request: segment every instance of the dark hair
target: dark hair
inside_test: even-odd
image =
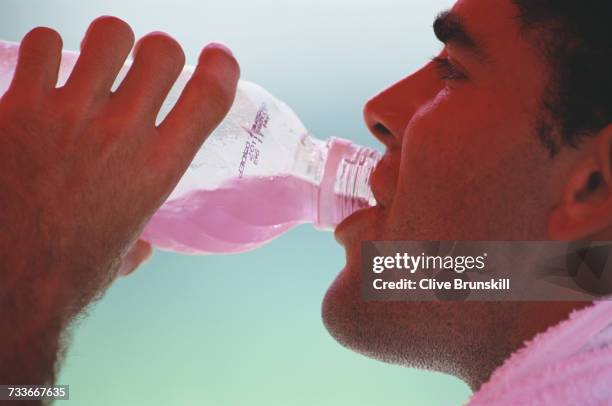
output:
[[[523,28],[539,46],[551,68],[550,80],[542,101],[542,112],[538,127],[539,136],[554,157],[564,145],[577,148],[583,138],[594,134],[606,127],[612,120],[612,0],[512,0],[519,7],[519,19]]]

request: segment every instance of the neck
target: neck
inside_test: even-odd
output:
[[[474,392],[478,391],[482,385],[488,381],[495,370],[499,367],[515,352],[524,346],[524,343],[540,333],[568,318],[571,312],[591,305],[591,302],[524,302],[515,303],[518,317],[513,329],[504,331],[497,326],[497,333],[502,335],[494,343],[489,354],[481,349],[476,348],[480,361],[471,364],[455,375],[467,383]],[[491,326],[494,330],[496,326]]]

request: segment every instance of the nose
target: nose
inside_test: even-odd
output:
[[[419,70],[396,83],[381,92],[367,102],[364,108],[364,120],[370,131],[390,150],[399,149],[406,128],[416,111],[441,90],[441,83],[431,62],[430,63]]]
[[[384,90],[367,102],[364,108],[364,116],[365,122],[370,131],[387,147],[387,151],[372,174],[370,180],[372,191],[380,207],[388,207],[393,200],[399,175],[399,164],[401,157],[401,150],[402,140],[406,129],[416,112],[435,96],[442,89],[442,84],[432,63],[428,63],[421,69]]]

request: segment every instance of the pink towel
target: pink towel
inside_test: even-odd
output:
[[[567,320],[534,337],[531,341],[526,342],[524,347],[513,354],[470,399],[468,406],[495,405],[575,405],[586,406],[612,405],[612,300],[597,301],[592,306],[573,312]]]

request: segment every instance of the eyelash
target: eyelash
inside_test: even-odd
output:
[[[449,58],[443,57],[433,57],[431,59],[434,64],[439,76],[440,80],[447,80],[451,81],[456,80],[466,80],[467,76],[462,72],[454,65],[450,62]]]

